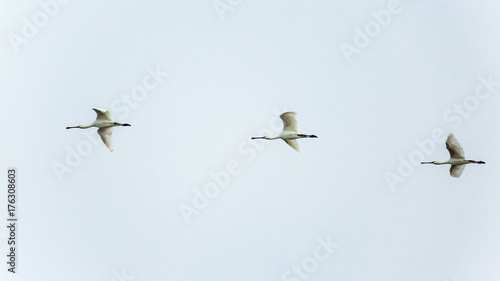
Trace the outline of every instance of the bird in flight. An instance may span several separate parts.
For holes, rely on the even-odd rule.
[[[297,139],[302,138],[317,138],[317,136],[313,135],[299,134],[298,131],[297,122],[295,117],[296,113],[294,112],[286,112],[280,115],[283,122],[283,130],[278,136],[274,137],[269,137],[265,136],[259,137],[253,137],[250,139],[264,139],[268,140],[281,139],[283,140],[294,149],[299,152],[299,147]]]
[[[427,162],[421,162],[421,164],[434,164],[436,165],[451,164],[450,171],[450,176],[459,178],[464,169],[466,164],[474,163],[477,164],[485,164],[485,162],[483,161],[469,160],[465,159],[464,151],[457,139],[451,133],[446,140],[446,147],[450,154],[450,159],[446,161],[442,162],[437,161]]]
[[[97,116],[94,122],[89,125],[83,125],[68,127],[65,129],[70,129],[74,128],[85,129],[93,127],[99,128],[97,131],[101,139],[110,151],[113,151],[113,147],[112,136],[113,127],[118,126],[131,126],[130,124],[124,123],[120,123],[112,121],[111,115],[109,111],[103,109],[91,108],[96,112]]]

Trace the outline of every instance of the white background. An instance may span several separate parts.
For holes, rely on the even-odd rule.
[[[330,1],[128,1],[71,1],[51,7],[51,17],[37,1],[4,1],[0,1],[1,173],[6,180],[7,167],[18,167],[18,273],[10,274],[5,263],[0,266],[0,280],[103,280],[134,280],[140,281],[157,280],[306,280],[287,271],[311,258],[320,240],[329,238],[340,246],[308,273],[308,280],[470,281],[498,280],[500,273],[500,187],[497,180],[500,167],[500,86],[480,100],[474,94],[481,78],[500,81],[500,40],[498,34],[500,5],[499,1],[402,1],[393,5],[388,0]],[[70,152],[91,144],[82,130],[65,130],[65,126],[88,125],[95,117],[92,107],[109,109],[116,121],[133,125],[114,129],[115,152],[110,152],[100,141],[83,156],[71,158]],[[434,130],[455,134],[470,159],[486,161],[486,165],[468,165],[460,179],[450,177],[447,166],[403,164],[413,155],[416,161],[446,160],[449,156],[443,141],[435,142],[430,139]],[[302,153],[298,153],[281,141],[251,141],[249,137],[280,126],[276,116],[285,111],[296,111],[300,133],[315,134],[320,138],[299,140]],[[228,184],[186,223],[178,206],[192,206],[195,193],[214,181],[210,173],[221,173],[229,163],[237,163],[238,174],[227,178]],[[169,74],[140,100],[124,103],[149,75],[148,68]],[[397,4],[398,9],[382,28],[373,16]],[[368,26],[375,26],[367,44],[356,46],[355,37]],[[7,228],[0,228],[0,260],[7,260]],[[0,216],[6,225],[7,193],[4,179],[0,204]],[[348,43],[359,51],[346,56],[340,47]],[[38,20],[38,27],[25,35],[27,22]],[[217,11],[212,4],[226,3],[231,9]],[[426,154],[416,144],[428,138]],[[466,100],[468,104],[461,116],[457,110]],[[400,181],[389,183],[387,175],[397,176]],[[96,129],[88,129],[89,136],[97,137]]]

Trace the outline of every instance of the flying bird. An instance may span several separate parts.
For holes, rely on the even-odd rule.
[[[88,125],[83,125],[68,127],[65,129],[70,129],[74,128],[85,129],[93,127],[99,128],[97,131],[101,139],[110,151],[113,151],[113,147],[112,136],[113,127],[118,126],[131,126],[130,124],[124,123],[120,123],[112,121],[111,115],[109,111],[103,109],[91,108],[96,112],[97,116],[95,120],[92,124]]]
[[[477,164],[485,164],[485,162],[483,161],[469,160],[465,159],[464,151],[457,139],[451,133],[446,140],[446,147],[450,154],[450,159],[446,161],[442,162],[437,161],[427,162],[421,162],[421,164],[434,164],[436,165],[451,164],[450,171],[450,176],[459,178],[464,169],[466,164],[474,163]]]
[[[299,152],[299,147],[297,139],[302,138],[317,138],[317,136],[313,135],[299,134],[298,131],[297,122],[295,117],[296,113],[294,112],[286,112],[280,115],[283,122],[283,129],[279,136],[273,137],[261,136],[263,137],[253,137],[250,139],[264,139],[268,140],[281,139],[283,140],[294,149]]]

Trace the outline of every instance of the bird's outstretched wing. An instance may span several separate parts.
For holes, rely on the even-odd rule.
[[[99,128],[97,131],[101,139],[111,152],[113,151],[113,144],[112,137],[113,127],[108,127],[106,128]]]
[[[450,154],[450,157],[453,159],[465,159],[465,156],[464,151],[457,139],[452,135],[454,134],[450,134],[447,139],[446,143],[446,147]]]
[[[280,117],[282,120],[284,125],[283,127],[283,131],[299,132],[298,131],[297,123],[295,117],[296,113],[294,112],[286,112],[282,114],[281,113]]]
[[[297,140],[295,139],[285,139],[284,141],[290,146],[297,151],[300,152],[300,148]]]
[[[462,165],[452,165],[450,168],[450,176],[459,178],[465,168],[466,165],[464,164],[460,164]]]
[[[91,108],[97,113],[97,117],[96,120],[105,121],[112,121],[111,115],[109,111],[107,110],[95,108]]]

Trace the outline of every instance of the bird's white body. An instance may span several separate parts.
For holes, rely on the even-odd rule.
[[[429,164],[440,165],[449,164],[451,165],[450,170],[450,175],[453,177],[460,177],[464,169],[466,164],[474,163],[477,164],[485,164],[485,162],[483,161],[469,160],[465,159],[464,151],[457,139],[451,133],[447,139],[446,143],[446,147],[450,154],[450,159],[442,162],[438,161],[426,162],[421,162],[421,164]]]
[[[477,161],[473,160],[458,159],[454,159],[450,158],[449,160],[441,162],[439,161],[433,161],[432,164],[439,165],[447,164],[456,165],[462,165],[471,163],[475,163]]]
[[[124,123],[120,123],[112,121],[111,115],[109,111],[103,109],[91,108],[96,112],[97,116],[94,122],[89,125],[81,125],[72,127],[68,127],[65,129],[77,128],[81,129],[85,129],[95,127],[99,128],[98,133],[103,143],[107,146],[110,151],[114,150],[113,146],[112,135],[113,127],[118,126],[130,126],[130,124]]]
[[[252,137],[252,139],[264,139],[268,140],[281,139],[283,140],[294,149],[299,152],[299,146],[296,140],[300,138],[317,138],[317,135],[311,135],[299,134],[297,124],[295,117],[296,113],[294,112],[286,112],[280,115],[283,122],[283,130],[278,136],[272,137],[262,136],[264,137]]]
[[[103,128],[107,128],[117,126],[115,123],[116,122],[110,121],[97,120],[91,125],[94,127]]]

